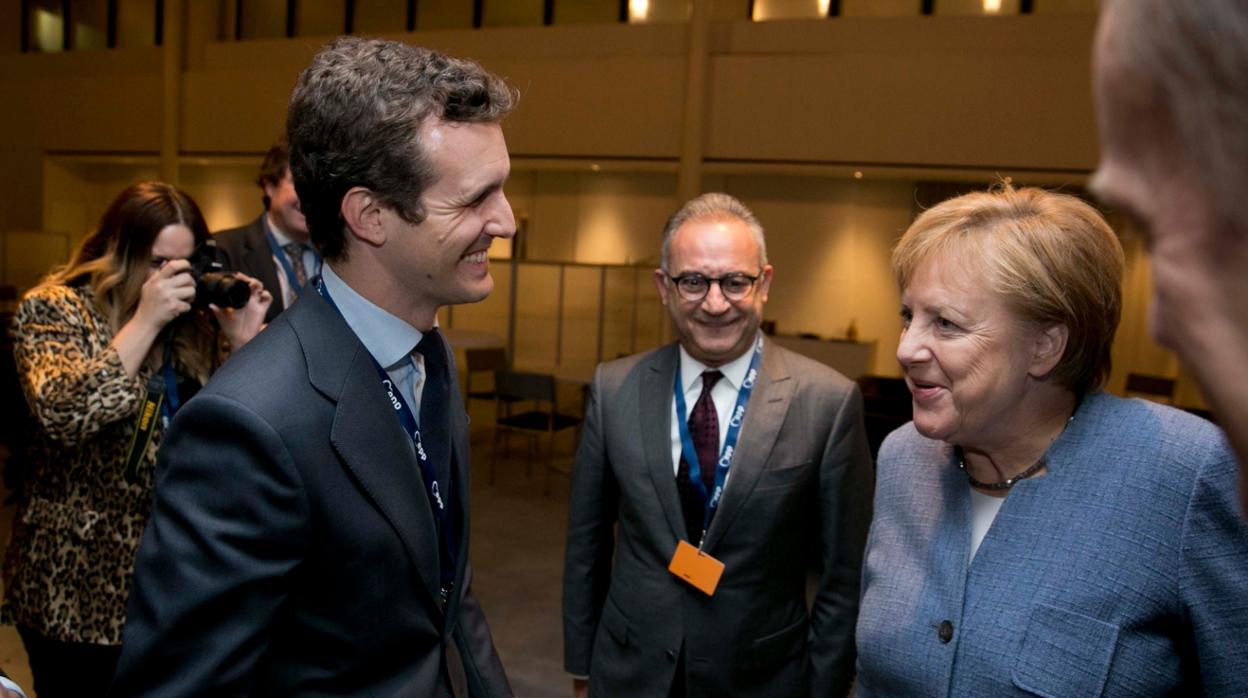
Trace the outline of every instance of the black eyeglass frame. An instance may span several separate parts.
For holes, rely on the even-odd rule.
[[[678,293],[682,299],[692,302],[702,301],[709,293],[712,283],[719,286],[721,294],[730,301],[737,302],[748,299],[751,295],[758,282],[763,276],[762,271],[757,275],[751,275],[740,272],[734,272],[718,277],[709,277],[700,273],[694,272],[673,276],[667,275],[668,280],[673,283]],[[682,285],[682,281],[688,279],[698,279],[706,283],[701,294],[690,296]],[[738,297],[726,290],[722,282],[738,279],[750,282]]]

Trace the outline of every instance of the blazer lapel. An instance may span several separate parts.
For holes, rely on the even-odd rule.
[[[762,369],[749,401],[737,448],[732,458],[730,474],[720,505],[707,533],[704,549],[710,550],[723,535],[752,493],[772,451],[790,404],[796,385],[779,347],[765,342],[763,352]]]
[[[671,439],[671,421],[675,375],[679,359],[678,345],[671,344],[656,352],[649,363],[640,367],[641,377],[638,407],[641,439],[644,445],[645,461],[656,491],[657,499],[667,518],[671,529],[677,538],[690,539],[684,523],[679,496],[676,485],[670,447]]]
[[[331,443],[368,498],[390,523],[401,540],[429,595],[434,613],[441,614],[439,546],[432,509],[427,503],[418,463],[408,435],[404,432],[385,399],[370,355],[338,314],[318,294],[309,294],[299,311],[286,314],[300,339],[309,369],[309,378],[314,387],[337,403],[330,437]]]

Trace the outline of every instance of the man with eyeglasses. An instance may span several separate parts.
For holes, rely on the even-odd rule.
[[[765,340],[759,328],[774,269],[767,263],[763,228],[750,210],[732,196],[712,192],[689,201],[667,221],[660,268],[653,273],[659,294],[671,317],[678,341],[650,352],[603,364],[597,369],[573,475],[564,580],[565,669],[573,675],[575,696],[838,696],[846,693],[852,680],[861,559],[871,511],[872,472],[858,388],[834,370]],[[807,604],[807,570],[819,568],[812,607]]]

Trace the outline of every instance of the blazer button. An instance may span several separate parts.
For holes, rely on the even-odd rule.
[[[948,620],[943,620],[938,627],[938,637],[941,643],[946,643],[950,642],[953,636],[953,624]]]
[[[677,659],[677,655],[676,651],[670,649],[665,651],[666,656],[669,661],[674,663]]]

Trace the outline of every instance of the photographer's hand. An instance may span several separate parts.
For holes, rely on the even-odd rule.
[[[229,344],[231,350],[237,350],[253,338],[263,328],[265,316],[273,300],[272,296],[259,281],[245,274],[236,272],[236,276],[247,282],[251,292],[248,302],[244,307],[237,309],[223,309],[213,304],[209,306]]]
[[[195,282],[190,273],[190,262],[178,259],[165,262],[160,269],[151,272],[142,287],[139,303],[132,317],[120,329],[111,344],[117,350],[127,374],[134,377],[163,328],[175,318],[189,311],[195,294]]]

